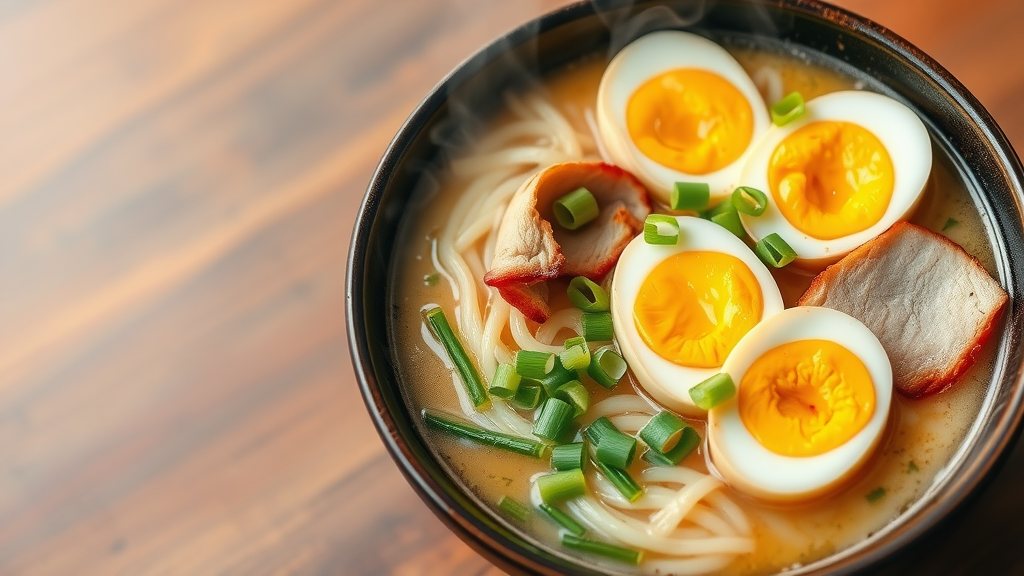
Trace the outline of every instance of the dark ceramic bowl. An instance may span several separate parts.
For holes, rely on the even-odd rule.
[[[760,45],[768,49],[797,48],[811,59],[861,78],[870,89],[888,94],[914,108],[929,127],[935,145],[947,151],[966,180],[995,245],[999,279],[1012,297],[1002,333],[993,338],[999,349],[992,383],[978,420],[961,449],[921,500],[881,531],[853,547],[801,569],[798,573],[851,572],[876,564],[931,529],[962,504],[990,476],[1015,439],[1021,415],[1022,318],[1019,300],[1024,259],[1022,167],[1005,136],[979,102],[949,73],[911,44],[880,26],[833,6],[809,0],[750,0],[634,2],[610,1],[576,4],[541,17],[507,34],[466,61],[424,99],[389,146],[370,184],[356,224],[350,255],[347,287],[350,347],[366,404],[382,438],[407,479],[436,515],[477,551],[508,571],[550,574],[590,574],[592,570],[539,547],[492,514],[441,467],[415,428],[403,397],[388,336],[387,278],[401,217],[424,164],[436,159],[446,132],[459,129],[458,107],[452,106],[448,95],[458,93],[460,103],[477,112],[490,110],[503,91],[582,56],[598,52],[611,56],[631,39],[656,28],[686,28],[727,43]]]

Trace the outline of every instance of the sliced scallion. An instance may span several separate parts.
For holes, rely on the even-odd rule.
[[[597,201],[591,192],[585,188],[581,187],[555,200],[552,208],[559,225],[569,230],[575,230],[595,219],[599,214],[599,209]]]
[[[577,371],[568,369],[563,366],[558,355],[554,355],[554,366],[550,372],[543,377],[529,380],[543,386],[544,389],[548,396],[553,396],[556,389],[564,383],[574,380],[579,380],[579,376]]]
[[[597,383],[606,388],[614,388],[625,373],[627,369],[627,364],[618,353],[616,353],[612,347],[608,346],[599,349],[592,353],[591,362],[588,368],[588,373]]]
[[[568,349],[572,347],[582,345],[586,345],[586,339],[582,336],[575,336],[565,340],[563,346],[564,349]]]
[[[455,334],[444,313],[440,307],[435,307],[425,312],[424,316],[432,332],[444,348],[465,386],[470,399],[474,406],[480,408],[490,401],[480,375],[459,339]]]
[[[746,239],[746,233],[743,227],[737,210],[731,199],[722,202],[717,206],[705,214],[706,218],[724,228],[740,239]]]
[[[574,418],[579,416],[586,412],[589,407],[589,394],[585,387],[577,380],[573,380],[561,385],[555,390],[554,397],[562,400],[572,405]]]
[[[706,208],[710,199],[710,187],[708,183],[702,182],[675,182],[670,195],[670,207],[674,210],[679,210],[700,211]]]
[[[681,437],[686,425],[679,417],[669,411],[662,411],[651,418],[648,422],[639,432],[639,437],[650,447],[664,453],[675,447]]]
[[[562,535],[562,545],[567,548],[603,557],[611,560],[633,565],[639,565],[642,559],[643,554],[641,550],[626,548],[579,537],[572,534],[567,533]]]
[[[611,314],[608,312],[598,312],[592,313],[586,312],[582,314],[582,329],[585,339],[589,342],[595,342],[608,341],[612,340],[613,334],[613,327]]]
[[[557,398],[548,398],[543,402],[532,429],[534,435],[557,443],[563,438],[570,428],[574,415],[574,407],[566,402]]]
[[[637,445],[637,441],[634,437],[627,435],[616,430],[616,433],[610,433],[603,436],[596,444],[595,458],[599,462],[617,468],[625,469],[632,463],[635,453]]]
[[[597,446],[606,436],[614,434],[622,434],[606,416],[602,416],[589,425],[585,430],[584,434],[590,442],[592,446]]]
[[[549,352],[522,350],[516,351],[515,362],[516,373],[525,378],[532,379],[539,379],[544,377],[551,372],[554,367],[555,358],[553,354]]]
[[[752,216],[759,216],[763,214],[767,207],[767,197],[765,193],[755,188],[747,186],[740,186],[734,190],[731,198],[731,202],[738,212]]]
[[[545,393],[543,387],[538,385],[531,385],[521,384],[512,400],[513,404],[524,409],[531,410],[538,407]]]
[[[507,515],[521,522],[526,522],[530,515],[530,511],[525,505],[514,499],[504,494],[497,504],[498,509]]]
[[[585,529],[574,519],[566,513],[559,509],[551,505],[542,502],[539,507],[546,515],[560,526],[572,534],[577,536],[581,536],[585,533]]]
[[[633,479],[626,470],[599,462],[597,462],[598,467],[604,476],[614,485],[618,492],[630,502],[633,502],[641,496],[644,491]]]
[[[805,111],[805,104],[800,92],[793,92],[772,105],[770,109],[771,116],[773,123],[777,126],[784,126],[802,115]]]
[[[580,442],[555,446],[551,452],[551,465],[553,469],[557,471],[570,470],[576,468],[584,469],[588,458],[585,449],[585,443]]]
[[[537,441],[487,430],[437,413],[432,411],[424,410],[422,414],[425,422],[428,426],[468,440],[536,458],[542,458],[547,451],[547,446]]]
[[[587,344],[584,342],[581,344],[574,344],[565,348],[559,355],[560,362],[567,370],[579,370],[588,368],[591,360],[591,353]]]
[[[536,480],[537,487],[542,501],[550,505],[585,494],[586,490],[585,476],[580,469],[573,469],[540,476]]]
[[[796,253],[791,246],[776,233],[772,233],[758,241],[755,246],[754,251],[763,262],[775,268],[780,268],[785,266],[796,259]]]
[[[686,426],[683,430],[679,440],[672,449],[664,453],[658,451],[652,448],[644,452],[643,459],[652,464],[659,466],[674,466],[679,464],[683,460],[700,444],[701,440],[698,432],[692,427]]]
[[[521,376],[516,373],[515,367],[510,364],[499,364],[491,381],[489,391],[491,395],[507,400],[514,399],[521,383]]]
[[[689,395],[696,406],[704,410],[709,410],[734,396],[736,392],[734,382],[729,374],[724,372],[715,375],[694,386],[689,389]]]
[[[654,245],[676,245],[679,239],[679,223],[674,217],[661,214],[649,214],[646,218],[644,225],[644,238],[646,243]]]
[[[960,222],[956,219],[951,217],[946,221],[941,230],[944,232],[951,228],[956,226]]]
[[[574,278],[570,281],[567,293],[570,300],[575,307],[585,312],[599,312],[609,310],[609,305],[610,301],[607,292],[598,284],[583,276],[579,276]]]

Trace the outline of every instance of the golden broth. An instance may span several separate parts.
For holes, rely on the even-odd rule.
[[[886,438],[872,459],[842,491],[820,501],[793,506],[769,505],[724,488],[745,510],[753,524],[756,552],[740,556],[725,572],[736,574],[762,574],[813,562],[865,539],[879,530],[918,499],[954,454],[978,414],[993,368],[995,345],[990,342],[976,364],[954,388],[922,400],[908,400],[895,394],[892,417]],[[393,265],[392,304],[394,313],[392,331],[398,371],[412,414],[428,408],[460,413],[455,387],[462,385],[457,376],[447,370],[437,354],[444,354],[424,329],[419,311],[429,304],[438,304],[451,311],[457,304],[444,277],[433,286],[427,279],[437,272],[432,256],[433,240],[461,190],[460,182],[442,178],[439,188],[429,202],[403,221],[402,242]],[[531,476],[550,470],[546,459],[540,461],[462,442],[430,431],[423,431],[436,453],[479,499],[492,507],[503,494],[528,503]],[[943,233],[981,261],[991,275],[995,272],[993,251],[976,208],[948,157],[936,147],[931,177],[923,199],[911,221],[940,232],[950,218],[960,222]],[[762,66],[772,66],[782,74],[783,94],[799,90],[806,99],[855,86],[850,78],[782,56],[750,51],[732,52],[752,76]],[[544,87],[552,102],[573,122],[583,122],[584,111],[592,108],[605,62],[594,59],[575,64],[546,79]],[[785,269],[773,270],[787,307],[792,306],[809,284],[812,277]],[[525,531],[558,550],[556,527],[535,513]],[[685,464],[700,471],[707,471],[703,446],[688,457]],[[623,381],[613,393],[640,393],[636,383]],[[591,387],[593,404],[608,396],[609,392]],[[867,495],[880,487],[885,491],[882,497],[870,502]],[[691,421],[703,435],[704,422]],[[494,128],[503,122],[501,115],[488,126]]]

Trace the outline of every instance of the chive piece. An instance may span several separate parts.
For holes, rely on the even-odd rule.
[[[569,284],[567,291],[568,296],[572,304],[577,308],[585,312],[599,312],[609,310],[610,301],[607,292],[598,284],[583,276],[579,276],[572,279]]]
[[[596,447],[606,437],[613,434],[622,434],[606,416],[602,416],[596,420],[585,429],[584,434],[590,442],[592,446]]]
[[[776,233],[772,233],[758,241],[755,246],[754,251],[763,262],[775,268],[781,268],[793,261],[796,257],[796,252]]]
[[[559,354],[559,358],[563,366],[569,370],[579,370],[589,368],[591,357],[589,348],[585,343],[568,347]]]
[[[951,217],[948,218],[941,231],[944,232],[960,223],[959,221]]]
[[[747,186],[740,186],[734,190],[731,198],[731,202],[738,212],[752,216],[760,216],[765,212],[768,203],[766,194],[760,190]]]
[[[547,398],[541,407],[532,429],[533,435],[558,443],[569,430],[573,418],[574,408],[568,402],[555,398]]]
[[[475,407],[479,408],[490,401],[481,378],[476,368],[466,352],[461,342],[452,329],[443,311],[439,306],[425,312],[424,316],[432,332],[445,349],[465,386],[471,401]]]
[[[597,383],[606,388],[610,389],[616,386],[618,382],[626,372],[627,366],[621,356],[609,346],[596,350],[592,355],[590,364],[588,368],[588,373]]]
[[[880,500],[884,497],[886,492],[883,487],[877,487],[866,495],[865,497],[868,502],[873,504]]]
[[[644,225],[644,238],[646,243],[654,245],[676,245],[679,239],[679,223],[674,217],[661,214],[649,214],[646,218]]]
[[[584,469],[587,461],[587,456],[585,448],[585,443],[580,442],[565,444],[556,446],[552,449],[551,456],[551,465],[554,470],[559,471],[568,470],[577,468]]]
[[[740,239],[746,239],[746,233],[743,227],[737,210],[731,199],[719,203],[721,204],[716,207],[704,215],[711,221],[725,228]]]
[[[582,314],[582,323],[583,335],[588,342],[608,341],[612,340],[613,332],[612,318],[610,312],[586,312]]]
[[[643,492],[642,488],[636,483],[626,470],[614,466],[610,466],[605,463],[598,461],[597,464],[600,470],[610,482],[614,485],[618,492],[630,502],[633,502],[641,496]]]
[[[530,511],[526,506],[518,501],[504,494],[497,504],[498,509],[507,515],[521,522],[525,522],[529,519]]]
[[[575,336],[565,340],[562,347],[566,350],[575,346],[586,345],[586,339],[582,336]]]
[[[516,395],[520,385],[521,380],[521,376],[515,372],[515,367],[510,364],[499,364],[492,379],[489,389],[490,394],[506,400],[513,399]]]
[[[919,469],[915,462],[911,460],[908,465],[907,471],[908,475],[910,473],[914,473],[919,471]]]
[[[440,275],[437,273],[432,273],[434,274],[424,275],[423,279],[425,286],[436,286],[440,279]]]
[[[700,211],[706,208],[710,199],[710,185],[704,182],[675,182],[670,195],[670,207],[674,210],[681,210]]]
[[[715,375],[694,386],[689,389],[689,393],[690,397],[696,406],[704,410],[709,410],[732,397],[736,392],[735,386],[731,377],[728,373],[723,372]]]
[[[515,362],[516,373],[525,378],[532,379],[537,379],[542,378],[552,371],[554,364],[554,355],[549,352],[522,350],[516,351]]]
[[[652,417],[649,421],[639,432],[639,437],[650,447],[662,453],[668,452],[678,444],[686,425],[679,417],[669,411],[662,411]]]
[[[595,219],[599,214],[599,209],[597,201],[591,192],[585,188],[581,187],[555,200],[552,207],[555,217],[561,226],[569,230],[575,230]]]
[[[634,437],[627,435],[616,430],[616,433],[603,436],[596,444],[596,450],[595,457],[598,462],[604,464],[617,468],[625,469],[632,463],[635,453],[637,445],[637,441]]]
[[[571,533],[577,536],[581,536],[585,533],[585,529],[574,519],[570,515],[555,507],[545,503],[541,503],[538,507],[550,518],[560,526]]]
[[[539,406],[545,392],[542,386],[536,385],[520,385],[512,401],[518,407],[529,410],[535,409]]]
[[[687,426],[683,430],[680,439],[672,449],[667,452],[663,453],[652,448],[645,452],[642,457],[645,461],[657,466],[673,466],[677,465],[689,455],[701,442],[701,438],[698,432],[693,427]]]
[[[573,380],[560,386],[555,390],[554,397],[568,403],[573,409],[573,419],[585,413],[589,406],[589,394],[585,387],[577,380]]]
[[[491,431],[463,422],[453,419],[432,411],[424,410],[421,415],[428,426],[468,440],[524,455],[540,458],[547,452],[547,446],[534,440]]]
[[[586,484],[583,472],[579,468],[540,476],[536,480],[537,487],[542,501],[547,504],[552,504],[583,495],[586,491]]]
[[[553,396],[558,387],[570,381],[580,379],[577,371],[568,369],[563,366],[558,355],[554,355],[554,366],[548,374],[540,378],[533,378],[527,379],[542,386],[549,397]]]
[[[805,106],[803,98],[799,92],[793,92],[772,105],[770,111],[773,123],[777,126],[784,126],[802,115],[805,111]]]
[[[626,548],[602,542],[586,539],[567,533],[562,535],[561,543],[564,547],[582,552],[588,553],[603,557],[612,560],[633,565],[639,565],[642,559],[643,553],[641,550]]]

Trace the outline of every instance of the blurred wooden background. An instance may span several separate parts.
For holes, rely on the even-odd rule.
[[[345,262],[353,217],[372,171],[390,138],[423,95],[458,62],[495,36],[564,2],[488,0],[0,0],[0,574],[497,574],[496,570],[452,536],[418,500],[389,459],[364,413],[348,356],[343,317]],[[884,23],[937,58],[972,89],[1024,151],[1023,3],[1018,0],[844,0],[841,4]],[[1022,573],[1024,450],[1018,449],[988,492],[966,514],[892,567],[893,573]]]

